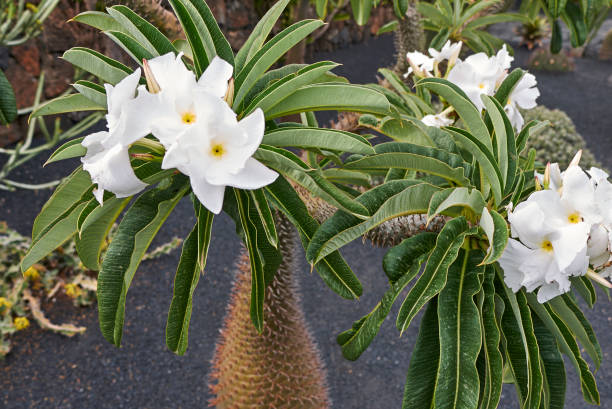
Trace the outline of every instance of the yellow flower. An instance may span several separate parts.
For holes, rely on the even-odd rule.
[[[23,274],[25,278],[29,279],[31,281],[35,281],[39,279],[40,277],[39,271],[33,266],[29,268],[28,268]]]
[[[72,283],[70,283],[65,285],[65,291],[66,295],[72,298],[76,298],[81,295],[81,289],[77,286],[79,285]]]
[[[0,311],[6,310],[10,310],[12,306],[12,304],[8,299],[4,297],[0,297]]]
[[[17,331],[23,330],[29,327],[30,323],[28,319],[25,317],[16,317],[13,322],[13,323]]]

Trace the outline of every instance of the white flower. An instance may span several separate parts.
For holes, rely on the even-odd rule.
[[[433,57],[434,61],[439,63],[444,60],[448,60],[450,66],[454,65],[460,53],[462,46],[462,40],[456,43],[452,43],[449,39],[444,45],[440,51],[439,51],[434,48],[429,48],[429,54]]]
[[[151,118],[153,134],[168,149],[182,133],[195,125],[205,114],[202,107],[198,107],[195,95],[200,92],[206,92],[220,99],[224,97],[228,87],[228,82],[231,78],[233,69],[230,64],[219,58],[215,57],[197,82],[194,73],[188,69],[182,61],[182,54],[175,56],[172,52],[147,61],[153,78],[159,87],[161,91],[147,100],[147,104],[142,106],[142,112]]]
[[[161,167],[167,169],[176,168],[189,177],[194,194],[207,209],[216,214],[221,212],[226,185],[244,189],[256,189],[271,184],[279,175],[251,157],[260,145],[264,133],[265,123],[263,112],[259,109],[240,121],[236,120],[236,115],[223,100],[209,93],[200,91],[194,93],[193,100],[197,108],[198,121],[180,135],[167,151]]]
[[[597,224],[592,227],[587,244],[587,253],[589,257],[591,265],[596,268],[601,267],[609,261],[611,257],[610,251],[611,247],[611,234],[602,224]]]
[[[448,126],[453,124],[454,120],[449,118],[443,113],[440,113],[435,115],[429,114],[424,116],[421,120],[425,125],[439,128],[444,126]]]
[[[481,95],[493,96],[497,84],[497,80],[499,76],[500,68],[495,58],[489,58],[483,52],[469,56],[465,61],[458,61],[449,73],[448,80],[456,85],[463,90],[475,106],[480,110],[484,109],[484,105],[481,99]]]
[[[525,121],[517,108],[528,109],[536,108],[536,99],[541,95],[537,87],[536,88],[537,82],[535,76],[529,73],[525,73],[512,92],[509,97],[506,105],[504,108],[511,123],[517,131],[521,130]]]
[[[418,51],[412,52],[407,52],[407,59],[410,65],[410,67],[405,75],[406,78],[409,75],[414,72],[417,76],[422,77],[426,77],[431,76],[431,72],[434,67],[434,58],[428,56]]]
[[[118,197],[127,197],[137,193],[146,187],[146,184],[137,178],[131,166],[128,150],[129,145],[150,133],[150,125],[145,116],[139,115],[139,109],[142,99],[146,97],[147,92],[142,88],[138,88],[138,97],[134,98],[140,77],[140,68],[114,86],[106,84],[108,114],[106,115],[108,131],[104,131],[91,134],[85,137],[81,144],[87,149],[87,153],[81,160],[83,164],[83,169],[89,172],[93,183],[97,184],[94,194],[97,200],[102,204],[104,191],[107,190],[113,193]]]

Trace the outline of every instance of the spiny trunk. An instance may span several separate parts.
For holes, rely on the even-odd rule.
[[[214,397],[209,404],[219,409],[270,409],[274,408],[309,409],[325,409],[330,407],[326,383],[326,373],[313,338],[308,329],[300,304],[300,298],[294,276],[295,241],[293,227],[287,219],[281,217],[277,227],[283,261],[272,283],[267,287],[264,308],[265,323],[262,335],[257,333],[250,319],[251,272],[247,252],[243,249],[237,265],[237,273],[225,321],[214,354],[210,388]]]
[[[409,66],[407,60],[406,53],[414,51],[424,51],[425,47],[425,37],[420,15],[416,8],[415,3],[411,1],[408,5],[408,9],[404,18],[399,20],[399,25],[395,32],[395,47],[397,55],[397,61],[394,70],[398,75],[406,73]]]

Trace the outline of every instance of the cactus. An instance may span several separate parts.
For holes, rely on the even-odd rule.
[[[537,16],[535,18],[521,25],[517,30],[517,34],[521,36],[522,39],[521,44],[526,45],[529,50],[533,49],[535,47],[541,47],[543,40],[549,36],[550,32],[550,26],[547,19],[545,17]]]
[[[397,61],[393,71],[399,74],[403,74],[408,71],[407,53],[414,51],[423,51],[425,47],[425,37],[420,15],[416,8],[415,2],[409,1],[408,8],[405,17],[399,20],[398,28],[395,31],[395,48],[397,55]]]
[[[599,59],[602,60],[612,60],[612,30],[608,31],[603,40],[599,52]]]
[[[539,106],[533,109],[522,112],[526,123],[532,120],[549,121],[551,125],[541,132],[529,138],[527,142],[526,149],[536,148],[536,159],[542,163],[553,162],[558,162],[563,170],[569,163],[578,150],[583,149],[580,165],[587,169],[593,166],[601,168],[602,166],[595,158],[592,152],[586,147],[586,143],[582,136],[577,132],[574,124],[564,111],[556,109],[552,110],[543,106]]]
[[[209,404],[219,409],[262,409],[281,408],[304,409],[325,409],[330,407],[326,384],[325,370],[314,340],[307,327],[301,308],[297,285],[294,278],[295,241],[291,223],[283,217],[279,217],[277,225],[280,249],[283,256],[283,261],[272,282],[267,288],[264,308],[265,322],[262,334],[258,334],[251,322],[249,310],[251,287],[251,273],[247,253],[243,250],[237,264],[237,272],[226,318],[214,354],[210,388],[214,397]]]
[[[532,53],[528,61],[529,68],[535,70],[552,71],[565,72],[574,70],[574,64],[572,58],[567,54],[563,52],[556,54],[552,54],[548,48],[539,48]]]

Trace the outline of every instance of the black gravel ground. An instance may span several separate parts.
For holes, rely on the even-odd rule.
[[[127,301],[127,313],[123,347],[117,349],[108,344],[99,333],[96,308],[76,310],[59,305],[50,315],[57,322],[71,321],[89,327],[84,335],[68,339],[59,335],[32,329],[14,336],[14,350],[0,365],[0,408],[206,408],[209,397],[207,378],[215,342],[224,314],[232,278],[232,265],[240,245],[234,233],[233,222],[226,216],[216,217],[206,275],[201,279],[195,294],[188,352],[184,357],[177,357],[166,349],[164,341],[165,320],[171,297],[172,283],[179,253],[143,263],[132,284]],[[398,408],[401,404],[404,378],[417,330],[416,324],[399,339],[393,318],[384,323],[381,332],[369,349],[357,362],[345,361],[334,338],[375,305],[387,287],[380,265],[384,250],[353,243],[342,250],[364,284],[366,291],[360,301],[350,302],[338,297],[302,262],[295,268],[303,293],[303,307],[328,369],[328,382],[334,407],[339,409]],[[600,161],[612,169],[612,114],[610,110],[612,86],[606,80],[612,73],[612,64],[585,60],[577,62],[576,73],[560,74],[536,73],[543,96],[539,102],[550,107],[560,107],[570,115]],[[374,82],[376,68],[393,63],[393,47],[389,36],[365,44],[327,54],[316,55],[318,60],[330,59],[345,64],[336,71],[356,82]],[[0,192],[0,220],[8,220],[10,225],[26,235],[29,231],[33,220],[50,192],[23,192],[8,193]],[[603,299],[594,309],[586,312],[598,333],[604,353],[604,362],[597,375],[603,408],[612,408],[612,364],[606,360],[612,352],[611,328],[612,305]],[[186,200],[181,202],[162,229],[153,245],[167,241],[174,236],[185,237],[193,222],[191,204]],[[39,162],[34,161],[16,174],[16,179],[41,183],[67,174],[75,163],[58,163],[41,170]],[[590,407],[582,402],[578,382],[572,368],[568,367],[569,377],[566,408],[578,409]],[[506,387],[499,407],[510,409],[518,408],[512,387]],[[526,55],[519,51],[518,62],[524,61]]]

